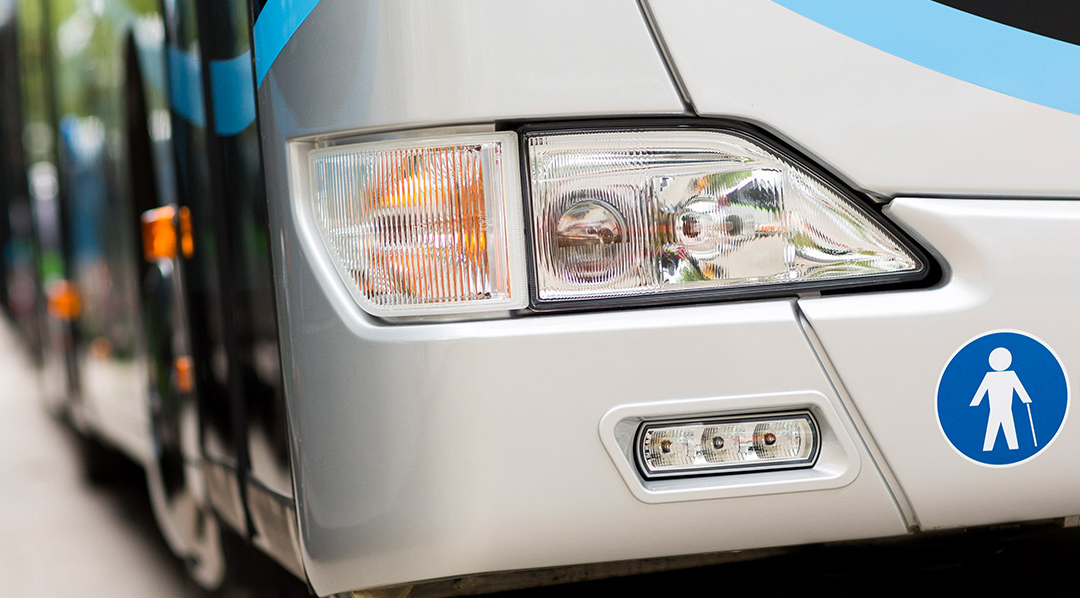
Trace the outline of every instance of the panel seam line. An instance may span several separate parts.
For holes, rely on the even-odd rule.
[[[693,103],[686,86],[674,63],[669,49],[660,30],[647,0],[637,0],[638,6],[668,75],[677,92],[685,112],[689,115],[697,116],[698,113]]]
[[[854,403],[853,399],[844,386],[838,372],[825,351],[823,344],[799,306],[797,301],[793,301],[791,305],[797,322],[805,337],[810,344],[814,355],[837,397],[853,423],[871,457],[873,463],[888,487],[898,508],[910,531],[917,531],[920,527],[916,513],[892,469]]]

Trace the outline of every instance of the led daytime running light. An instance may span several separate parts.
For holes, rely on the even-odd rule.
[[[747,472],[811,466],[816,459],[819,447],[819,432],[816,423],[809,413],[796,413],[711,419],[683,422],[664,422],[643,424],[637,439],[639,464],[646,477],[702,475],[730,472]]]

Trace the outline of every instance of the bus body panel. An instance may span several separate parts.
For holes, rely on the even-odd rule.
[[[212,525],[221,520],[310,584],[320,595],[481,574],[898,535],[917,530],[1073,516],[1080,477],[1071,474],[1080,436],[1071,419],[1037,458],[1009,468],[983,467],[953,449],[934,414],[936,385],[953,353],[968,340],[993,330],[1021,330],[1050,345],[1068,373],[1079,371],[1072,262],[1080,232],[1080,119],[1074,104],[1054,101],[1054,69],[1038,60],[1021,65],[1018,81],[1050,83],[1042,90],[988,84],[980,77],[1016,66],[983,39],[966,38],[993,60],[970,77],[911,48],[950,49],[940,38],[904,36],[902,26],[882,28],[875,11],[924,11],[992,35],[1072,61],[1077,43],[1028,37],[933,2],[817,3],[798,0],[538,1],[206,0],[105,2],[103,12],[44,0],[22,0],[39,30],[21,47],[20,66],[36,65],[22,97],[28,138],[45,136],[27,156],[31,198],[3,198],[0,207],[31,203],[37,229],[0,230],[0,237],[35,234],[40,284],[68,278],[83,292],[85,312],[70,323],[45,315],[43,357],[78,428],[113,443],[147,466],[156,514],[194,495]],[[333,264],[309,211],[308,151],[329,143],[553,127],[586,120],[620,127],[668,117],[686,127],[703,117],[740,121],[842,183],[921,246],[933,261],[927,279],[899,289],[641,308],[505,313],[411,321],[383,320],[363,312]],[[646,480],[636,459],[634,430],[640,421],[808,411],[818,425],[820,458],[805,469],[665,480]],[[137,222],[143,210],[168,203],[191,209],[195,253],[152,267],[141,261]],[[193,563],[200,538],[183,537],[163,521],[169,543]],[[176,390],[182,357],[192,358],[196,392]],[[63,28],[93,31],[92,44],[60,44]],[[143,90],[131,90],[131,62],[136,54]],[[44,198],[46,168],[54,163],[54,197]],[[180,475],[163,487],[166,452]],[[134,131],[154,150],[137,156]],[[165,279],[173,295],[157,303]],[[93,67],[112,77],[81,77]],[[133,96],[145,114],[133,119]]]
[[[1080,477],[1073,466],[1080,443],[1080,430],[1069,412],[1055,438],[1050,429],[1034,430],[1041,410],[1048,409],[1047,382],[1017,368],[1032,400],[1029,413],[1020,408],[1014,420],[1019,448],[1033,442],[1046,449],[1029,461],[1008,467],[988,467],[958,454],[939,427],[935,401],[942,372],[954,354],[971,339],[995,330],[1016,330],[1037,338],[1057,355],[1074,394],[1080,360],[1080,327],[1074,309],[1078,286],[1067,265],[1080,237],[1080,201],[898,199],[889,204],[888,213],[938,251],[949,272],[939,286],[924,290],[799,299],[799,304],[895,475],[923,529],[981,525],[1064,516],[1080,509]],[[972,425],[982,439],[988,415],[968,404]],[[983,360],[981,370],[972,372],[970,396],[961,397],[965,404],[973,400],[982,376],[992,368]]]
[[[684,109],[635,3],[610,0],[585,3],[567,1],[514,3],[455,1],[445,2],[320,2],[293,35],[259,86],[260,116],[266,120],[272,111],[276,131],[264,130],[264,135],[290,137],[362,130],[395,129],[491,122],[497,119],[596,115],[681,114]]]
[[[1080,196],[1080,169],[1075,168],[1080,147],[1080,99],[1061,106],[1072,107],[1073,113],[995,91],[958,77],[996,85],[996,74],[1010,74],[1033,88],[997,87],[1037,99],[1035,83],[1065,89],[1076,88],[1075,69],[1080,62],[1080,47],[1014,29],[930,1],[874,3],[844,2],[821,3],[786,2],[826,22],[818,23],[774,1],[714,2],[707,0],[675,0],[650,3],[662,35],[698,114],[746,119],[778,133],[854,186],[885,198],[903,194],[984,197],[1015,196],[1072,197]],[[1014,36],[1037,38],[1037,48],[1047,45],[1073,63],[1072,71],[1058,71],[1061,65],[1030,60],[1010,65],[1009,55],[1019,55]],[[971,23],[975,40],[957,31],[918,34],[936,23],[890,22],[889,9],[898,6],[897,12],[926,8],[924,19],[957,18],[957,28]],[[739,24],[723,28],[723,45],[700,33],[701,22]],[[867,41],[860,41],[827,26],[854,20],[851,14],[865,14],[865,22],[844,26],[844,31]],[[956,77],[912,62],[887,50],[950,72]],[[830,21],[802,7],[808,6],[836,19]],[[996,34],[1007,37],[996,48]]]

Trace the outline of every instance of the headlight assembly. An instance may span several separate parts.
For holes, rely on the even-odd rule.
[[[532,256],[535,263],[537,301],[545,303],[680,294],[759,292],[779,288],[818,289],[921,275],[925,265],[854,200],[778,153],[740,133],[728,131],[673,129],[534,133],[526,135],[531,212]]]
[[[310,213],[336,268],[360,306],[373,315],[388,317],[504,312],[527,307],[526,260],[532,255],[533,306],[539,309],[642,302],[663,303],[804,292],[919,278],[927,265],[860,202],[776,150],[740,131],[686,128],[525,132],[527,209],[519,193],[517,133],[499,132],[341,144],[311,150],[308,157],[311,178]],[[531,253],[524,246],[526,228],[531,235]]]

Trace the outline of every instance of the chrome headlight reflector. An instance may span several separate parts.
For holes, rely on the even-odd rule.
[[[771,289],[817,290],[884,280],[891,281],[921,277],[926,266],[856,200],[775,150],[737,131],[684,129],[658,129],[540,132],[526,134],[532,243],[538,303],[562,302],[677,293],[756,292]]]

